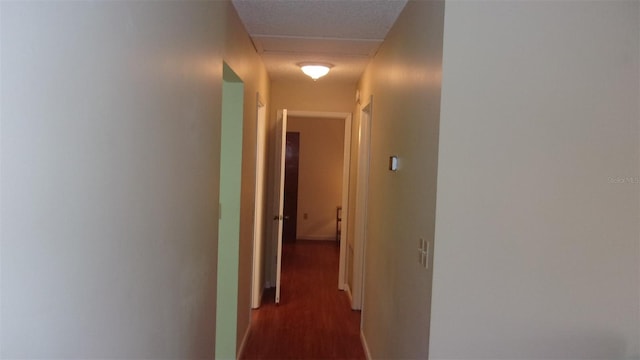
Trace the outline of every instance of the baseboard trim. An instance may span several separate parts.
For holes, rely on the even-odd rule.
[[[251,328],[251,322],[250,322],[246,330],[242,341],[239,348],[236,356],[236,360],[241,359],[244,351],[245,347]]]
[[[257,305],[253,303],[253,299],[252,298],[251,306],[251,310],[259,309],[262,303],[263,297],[265,290],[265,288],[261,288],[259,293]]]
[[[372,357],[367,343],[366,338],[361,328],[360,333],[361,343],[363,347],[365,354],[365,356],[366,360],[372,360]]]
[[[349,299],[349,302],[352,306],[353,301],[352,296],[349,285],[348,284],[344,284],[343,287],[343,289],[347,295]]]
[[[262,302],[265,289],[266,288],[262,288],[259,295],[259,300],[257,309],[258,308],[261,306]]]

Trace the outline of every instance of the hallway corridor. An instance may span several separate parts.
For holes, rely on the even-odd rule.
[[[359,336],[360,312],[351,310],[347,294],[337,289],[339,249],[335,242],[319,241],[298,241],[294,243],[283,243],[283,250],[281,302],[277,307],[274,302],[274,290],[267,291],[264,295],[261,308],[253,311],[251,329],[241,359],[365,359]]]

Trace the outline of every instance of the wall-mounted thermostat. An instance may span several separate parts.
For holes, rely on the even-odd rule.
[[[389,170],[393,171],[397,171],[398,169],[398,157],[396,156],[390,156],[389,161]]]

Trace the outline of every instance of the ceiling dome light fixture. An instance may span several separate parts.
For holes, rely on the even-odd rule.
[[[316,63],[306,62],[304,63],[300,63],[297,65],[301,68],[302,72],[311,77],[314,81],[321,77],[325,76],[329,72],[333,65],[328,63]]]

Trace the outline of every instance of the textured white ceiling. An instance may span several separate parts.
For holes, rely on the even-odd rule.
[[[318,81],[357,81],[369,60],[373,56],[389,30],[406,4],[406,0],[232,0],[258,51],[263,58],[271,79],[301,79],[305,77],[295,64],[305,61],[320,61],[333,63],[334,67],[328,76]]]

